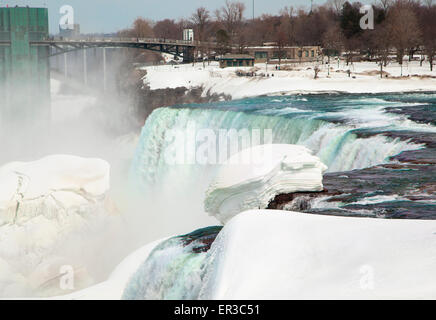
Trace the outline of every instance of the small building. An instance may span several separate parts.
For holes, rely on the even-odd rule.
[[[233,67],[250,67],[254,66],[254,60],[255,60],[253,56],[245,54],[227,54],[219,58],[219,62],[220,68]]]
[[[184,29],[183,32],[183,38],[181,38],[185,41],[193,42],[194,40],[194,33],[193,29]]]
[[[322,49],[318,46],[313,46],[291,47],[288,46],[280,48],[276,46],[260,46],[258,47],[247,47],[246,50],[249,54],[255,56],[255,63],[267,62],[280,59],[284,62],[312,62],[318,60],[322,54]]]

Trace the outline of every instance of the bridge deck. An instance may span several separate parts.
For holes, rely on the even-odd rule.
[[[56,51],[50,53],[49,55],[51,56],[78,50],[98,47],[105,48],[115,48],[120,47],[131,48],[135,48],[168,53],[176,56],[183,57],[184,61],[189,62],[194,59],[194,49],[198,47],[216,47],[215,43],[208,42],[192,41],[179,40],[156,38],[91,38],[67,39],[50,37],[42,40],[29,41],[29,44],[33,46],[50,46],[56,48]],[[10,40],[0,40],[0,45],[9,45],[11,44]]]
[[[96,45],[100,44],[102,45],[113,44],[117,45],[126,44],[135,44],[139,43],[143,44],[164,45],[175,45],[188,47],[192,47],[212,45],[212,43],[207,42],[193,41],[179,40],[156,38],[97,38],[75,39],[50,38],[45,40],[39,41],[29,41],[33,44],[58,45]]]

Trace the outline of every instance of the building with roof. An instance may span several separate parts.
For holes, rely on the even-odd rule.
[[[219,58],[219,62],[220,68],[233,67],[250,67],[254,66],[254,62],[255,60],[254,56],[249,55],[245,54],[227,54],[220,57]]]
[[[319,60],[322,55],[322,49],[318,46],[303,46],[299,47],[293,46],[280,47],[271,45],[269,46],[247,47],[245,51],[250,55],[254,56],[256,63],[267,62],[274,60],[281,60],[284,62],[311,62]]]

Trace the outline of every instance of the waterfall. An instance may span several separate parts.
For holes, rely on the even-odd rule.
[[[192,155],[186,142],[178,143],[171,139],[175,130],[182,132],[190,131],[190,127],[195,126],[194,133],[204,128],[218,134],[219,130],[260,130],[264,135],[259,143],[277,143],[305,145],[329,167],[329,172],[340,172],[366,168],[389,162],[391,157],[404,151],[422,149],[424,145],[398,138],[389,137],[382,132],[404,131],[420,133],[436,131],[435,126],[414,122],[405,115],[388,112],[386,108],[415,106],[414,102],[405,102],[396,96],[384,97],[370,97],[359,95],[339,95],[335,96],[321,96],[263,97],[227,102],[213,106],[205,105],[161,108],[154,111],[144,125],[130,171],[132,186],[144,200],[153,223],[160,219],[175,225],[205,227],[215,223],[198,222],[206,216],[203,207],[205,190],[219,168],[219,164],[201,164],[193,162],[169,164],[166,155],[170,151],[176,154],[181,151],[187,159]],[[208,284],[208,279],[213,270],[215,256],[221,248],[215,245],[208,251],[195,252],[195,242],[185,243],[186,235],[165,240],[154,250],[132,278],[122,296],[128,299],[186,299],[207,298],[202,291]],[[291,203],[291,209],[306,209],[312,207],[323,210],[323,198],[313,199],[302,197]],[[238,144],[236,149],[229,146],[229,156],[245,147]],[[271,130],[271,141],[265,141],[265,130]],[[347,178],[356,172],[339,175]]]
[[[208,260],[207,252],[221,229],[221,227],[209,227],[197,230],[189,234],[170,238],[160,244],[152,251],[150,255],[138,269],[126,285],[122,298],[127,300],[186,299],[196,299],[199,295]]]
[[[396,155],[405,150],[411,150],[421,148],[421,146],[397,139],[391,139],[382,135],[377,135],[364,138],[359,138],[356,132],[361,126],[333,123],[310,114],[291,117],[280,115],[267,115],[254,112],[215,109],[193,108],[162,108],[154,111],[147,121],[142,131],[139,144],[133,160],[131,173],[135,181],[142,184],[157,183],[176,170],[185,177],[192,177],[193,170],[199,170],[198,166],[191,164],[185,166],[167,165],[164,154],[170,146],[174,148],[174,143],[168,142],[167,136],[168,130],[185,130],[190,124],[194,123],[197,130],[202,129],[211,129],[217,132],[222,129],[249,130],[271,130],[273,143],[297,144],[306,146],[314,152],[329,168],[328,172],[348,171],[372,166],[388,161],[389,157]],[[209,174],[214,170],[209,166],[202,166],[201,175]],[[185,148],[185,146],[176,144],[175,148]]]

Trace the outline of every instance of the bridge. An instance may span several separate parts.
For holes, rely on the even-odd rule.
[[[194,61],[194,52],[197,47],[215,46],[215,44],[206,42],[165,39],[159,38],[100,38],[68,39],[62,38],[48,37],[40,40],[30,41],[28,46],[38,48],[52,48],[44,55],[38,55],[39,59],[47,59],[52,56],[61,55],[65,55],[64,66],[65,76],[68,72],[68,63],[66,54],[72,52],[94,48],[129,48],[147,50],[162,53],[166,53],[183,59],[183,63],[189,63]],[[103,81],[106,85],[106,51],[103,49]],[[87,69],[86,54],[84,50],[83,60],[84,68],[84,82],[87,83]],[[4,40],[0,39],[0,46],[10,46],[12,42],[9,40]]]
[[[215,44],[204,42],[149,38],[88,38],[70,39],[50,37],[48,27],[48,8],[41,8],[19,7],[0,7],[0,97],[5,103],[0,108],[0,122],[13,122],[9,120],[15,118],[20,120],[25,118],[32,122],[34,118],[44,113],[44,118],[48,119],[50,114],[50,70],[49,57],[64,54],[64,69],[66,77],[68,68],[67,53],[83,50],[84,82],[87,83],[87,61],[86,49],[95,48],[102,48],[104,89],[106,89],[106,48],[132,48],[165,53],[182,58],[185,63],[192,62],[195,56],[195,49],[201,47],[215,47]]]
[[[194,49],[200,47],[216,47],[216,43],[206,42],[164,39],[156,38],[98,38],[76,39],[68,39],[49,37],[44,40],[29,41],[29,46],[42,46],[55,48],[56,50],[49,53],[47,57],[90,48],[133,48],[170,54],[182,58],[184,62],[192,62],[194,58]],[[7,46],[11,45],[11,40],[0,39],[0,45]]]
[[[29,44],[35,46],[49,46],[56,49],[49,54],[51,56],[62,54],[74,51],[92,48],[133,48],[170,54],[182,58],[184,62],[192,62],[194,58],[194,49],[198,47],[215,46],[215,44],[206,42],[163,39],[159,38],[97,38],[73,39],[53,38],[54,37],[36,41],[29,41]]]

